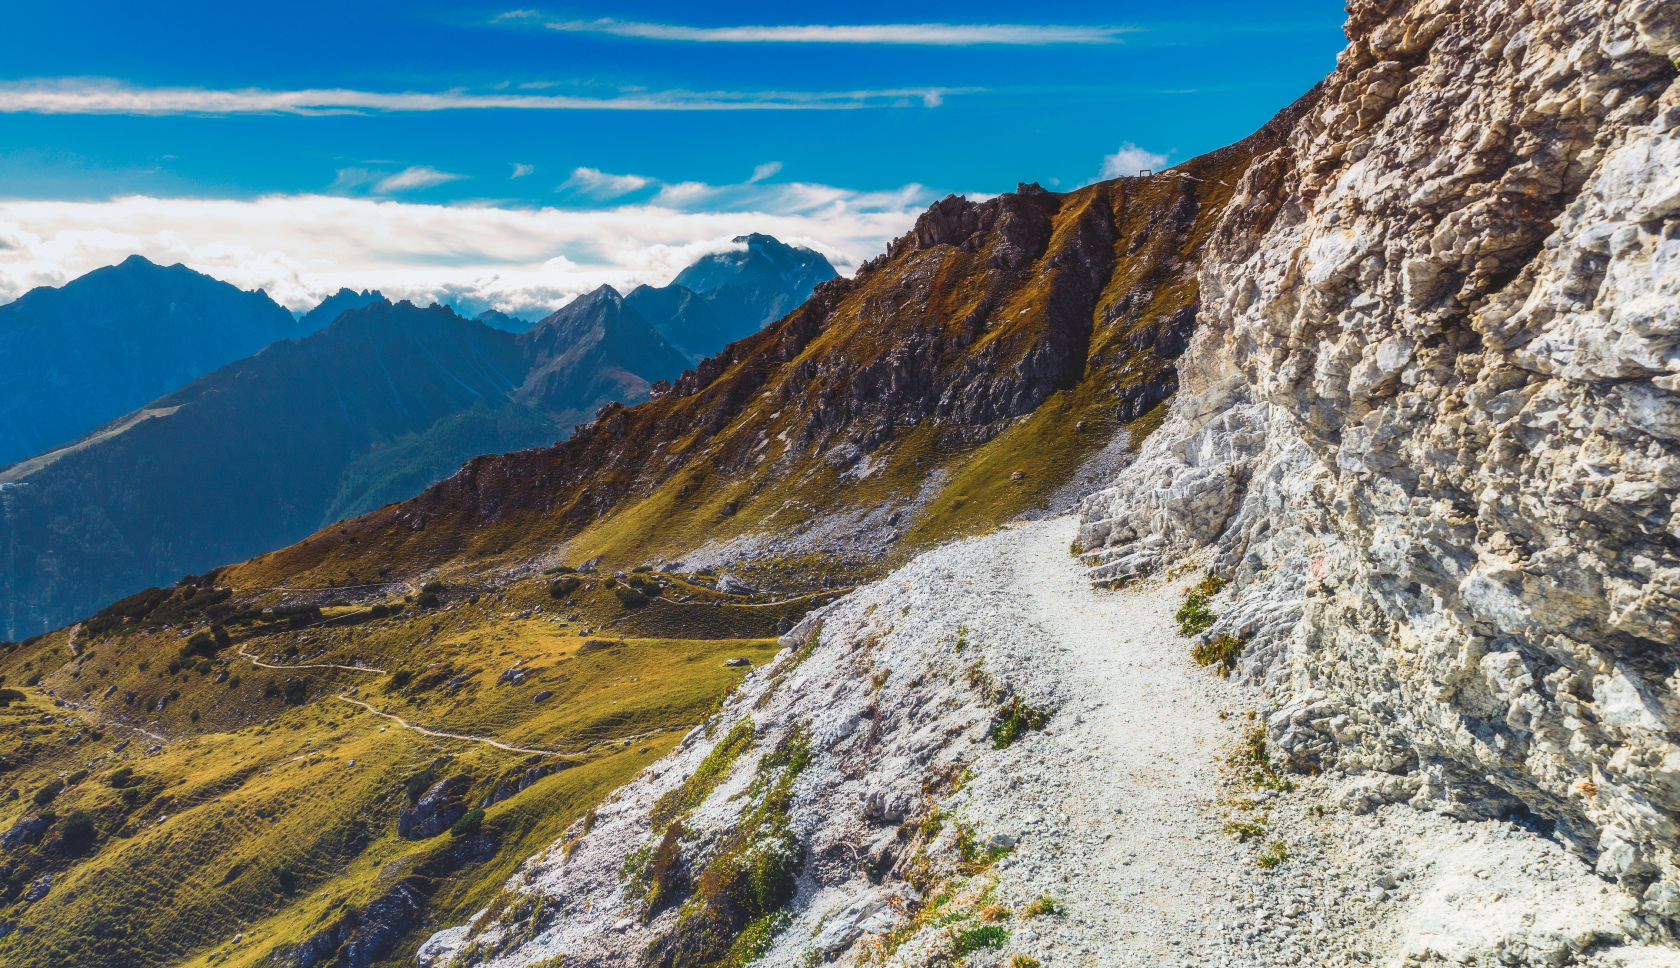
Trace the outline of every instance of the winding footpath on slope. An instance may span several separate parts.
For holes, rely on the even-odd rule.
[[[308,669],[331,668],[355,672],[368,673],[383,675],[387,674],[385,670],[375,667],[364,665],[355,666],[330,663],[302,664],[304,663],[287,665],[266,663],[247,652],[241,647],[237,647],[238,654],[254,666],[262,668],[284,671],[299,669]]]
[[[485,737],[431,730],[410,723],[394,714],[382,711],[363,701],[341,695],[334,697],[345,702],[360,706],[377,715],[395,722],[405,728],[430,737],[460,740],[480,743],[511,752],[552,756],[565,756],[565,754],[550,750],[518,747]]]

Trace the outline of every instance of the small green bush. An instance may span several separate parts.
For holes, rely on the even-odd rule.
[[[190,711],[189,718],[191,722],[196,723],[200,720],[200,713],[197,709]]]
[[[638,574],[652,572],[652,566],[648,565],[640,565],[642,566],[637,566],[632,569],[632,573]]]
[[[25,685],[28,687],[37,687],[43,678],[43,672],[36,671],[26,680]]]
[[[555,581],[550,585],[549,592],[553,599],[562,599],[569,595],[581,586],[581,580],[574,576],[569,576]]]
[[[26,698],[26,694],[17,689],[5,688],[0,690],[0,709],[15,701],[24,701]]]
[[[133,777],[134,771],[132,767],[123,766],[113,771],[107,778],[107,782],[111,787],[120,789],[128,785],[129,780]]]
[[[54,779],[41,788],[33,795],[32,800],[37,807],[44,806],[55,798],[66,787],[62,780]]]
[[[76,845],[85,844],[95,839],[97,833],[93,816],[84,810],[76,810],[66,817],[60,827],[60,835],[67,844]]]
[[[1209,628],[1214,624],[1216,617],[1207,606],[1208,600],[1215,594],[1225,587],[1225,580],[1209,575],[1188,590],[1186,602],[1175,615],[1175,620],[1179,622],[1181,635],[1188,637],[1196,635]]]
[[[67,787],[76,785],[87,778],[89,774],[89,770],[83,769],[70,773],[65,779],[65,784]]]
[[[455,822],[450,828],[450,832],[453,837],[459,837],[467,835],[479,829],[486,813],[481,809],[474,809]]]
[[[441,582],[434,581],[423,584],[421,591],[424,592],[443,593],[447,590],[447,586]]]
[[[1217,618],[1207,606],[1205,597],[1193,593],[1175,615],[1175,620],[1180,623],[1180,635],[1187,637],[1196,635],[1212,626]]]
[[[424,591],[417,599],[415,603],[418,608],[427,609],[435,608],[439,605],[441,600],[439,595],[433,591]]]
[[[195,671],[201,675],[206,675],[213,671],[214,667],[212,660],[206,658],[199,661],[195,667]]]
[[[181,660],[177,659],[171,661],[168,666],[168,674],[173,675],[178,674],[182,667]]]
[[[413,670],[407,669],[401,669],[392,674],[390,683],[387,691],[392,691],[401,689],[407,686],[414,676]]]
[[[620,586],[612,590],[624,608],[634,608],[646,605],[649,599],[646,595],[634,588]]]

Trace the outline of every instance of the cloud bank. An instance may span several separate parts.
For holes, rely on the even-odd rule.
[[[959,46],[994,45],[1106,44],[1116,42],[1130,27],[1000,24],[950,24],[942,23],[847,25],[748,26],[706,28],[617,20],[605,18],[593,20],[548,21],[543,26],[562,32],[596,33],[641,39],[717,43],[801,43]],[[541,14],[528,10],[515,10],[495,18],[503,22],[541,19]]]
[[[885,249],[890,240],[907,231],[933,194],[917,184],[877,194],[810,184],[713,186],[693,182],[664,187],[651,201],[589,210],[503,207],[485,204],[431,205],[384,199],[304,194],[244,200],[175,199],[135,196],[102,201],[0,201],[0,302],[9,302],[36,285],[57,285],[136,253],[162,264],[180,263],[246,289],[262,288],[289,309],[306,309],[341,287],[381,289],[390,299],[453,303],[469,313],[492,308],[527,316],[541,315],[605,283],[626,291],[641,283],[662,285],[701,254],[728,249],[736,235],[759,231],[821,251],[844,272]]]
[[[916,99],[928,107],[938,106],[947,95],[971,93],[980,89],[927,87],[821,92],[779,91],[736,92],[732,91],[697,92],[680,90],[628,93],[612,97],[512,94],[475,94],[462,91],[382,93],[344,89],[313,89],[280,91],[251,88],[222,90],[192,87],[145,87],[105,78],[54,78],[0,82],[0,113],[170,115],[290,114],[307,116],[375,112],[420,112],[475,109],[661,111],[780,110],[820,110],[901,107]]]

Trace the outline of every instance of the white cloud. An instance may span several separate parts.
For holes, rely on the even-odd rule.
[[[172,115],[282,114],[321,115],[383,111],[432,111],[467,109],[663,111],[670,110],[802,110],[894,107],[909,98],[919,98],[926,107],[938,106],[946,96],[981,90],[976,88],[917,88],[823,92],[805,91],[627,91],[615,97],[467,93],[463,91],[386,93],[338,89],[279,91],[250,88],[231,90],[179,87],[144,87],[104,78],[57,78],[0,82],[0,113]]]
[[[756,183],[777,174],[784,167],[780,161],[772,161],[755,166],[753,174],[748,180],[749,184]]]
[[[1126,141],[1115,154],[1104,156],[1100,173],[1099,180],[1105,180],[1119,177],[1135,176],[1142,170],[1157,170],[1169,159],[1167,155],[1150,152]]]
[[[598,33],[643,39],[702,42],[753,43],[775,42],[782,43],[875,44],[959,46],[997,44],[1008,45],[1091,44],[1115,43],[1130,27],[999,24],[955,24],[935,23],[913,24],[757,26],[706,28],[606,19],[588,21],[553,21],[545,25],[556,31]],[[521,10],[502,15],[495,20],[533,20],[533,11]]]
[[[569,178],[556,190],[573,192],[593,199],[604,200],[619,197],[641,189],[654,183],[654,179],[633,174],[619,175],[605,173],[598,169],[586,167],[580,167],[573,170]]]
[[[430,166],[414,166],[379,180],[374,187],[375,192],[385,194],[412,189],[429,187],[469,177],[464,175],[442,172]]]
[[[821,251],[844,272],[876,254],[909,228],[933,194],[917,184],[878,194],[810,184],[712,186],[685,182],[670,204],[656,201],[595,209],[507,208],[481,204],[433,205],[365,197],[291,195],[245,200],[175,199],[135,196],[102,201],[0,201],[0,302],[10,301],[36,285],[57,285],[136,253],[164,265],[178,262],[246,289],[262,288],[288,308],[304,309],[341,287],[381,289],[389,298],[449,302],[474,312],[491,307],[522,314],[542,314],[604,283],[627,291],[640,283],[664,284],[700,254],[727,249],[735,236],[759,231]]]
[[[520,163],[510,163],[514,169],[513,173],[510,177],[514,179],[532,174],[535,170],[533,165]]]

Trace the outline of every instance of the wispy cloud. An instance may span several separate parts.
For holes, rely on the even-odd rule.
[[[452,181],[463,179],[469,176],[444,172],[430,166],[415,166],[381,179],[374,186],[375,191],[383,194],[413,189],[430,187]]]
[[[748,180],[747,184],[753,184],[759,182],[776,174],[784,167],[780,161],[771,161],[755,167],[752,175]]]
[[[514,170],[510,178],[515,179],[529,175],[535,172],[534,166],[530,164],[516,163],[510,163]]]
[[[605,173],[598,169],[586,167],[580,167],[573,170],[569,178],[555,190],[575,193],[598,200],[612,199],[634,192],[654,183],[654,179],[633,174],[619,175]]]
[[[564,32],[595,33],[654,40],[725,43],[810,43],[960,46],[995,45],[1109,44],[1134,29],[1125,27],[1010,24],[951,24],[943,23],[897,24],[700,27],[605,19],[590,20],[560,20],[544,22],[547,28]],[[503,22],[529,22],[542,19],[540,14],[529,10],[515,10],[494,19]]]
[[[888,192],[865,192],[814,184],[710,186],[690,181],[682,192],[687,204],[651,201],[591,208],[515,208],[481,204],[433,205],[382,198],[314,194],[273,196],[252,200],[178,199],[136,196],[100,202],[0,201],[0,302],[11,301],[33,286],[59,284],[137,252],[163,265],[179,262],[247,289],[262,288],[289,308],[305,309],[342,286],[379,289],[393,299],[452,302],[473,312],[492,307],[515,313],[543,313],[605,283],[627,291],[640,283],[663,284],[701,254],[731,248],[731,238],[757,231],[820,250],[844,272],[885,249],[892,239],[906,232],[934,194],[917,184]]]
[[[1104,180],[1127,176],[1135,176],[1142,170],[1158,170],[1168,159],[1168,155],[1153,153],[1128,142],[1121,145],[1118,151],[1103,158],[1099,180]]]
[[[0,82],[0,113],[171,115],[287,114],[312,115],[377,112],[419,112],[472,109],[661,111],[778,110],[807,110],[897,107],[916,99],[929,108],[941,104],[945,96],[975,92],[981,89],[928,87],[820,92],[780,91],[635,91],[611,97],[471,93],[463,91],[386,93],[341,89],[268,90],[255,88],[215,89],[188,87],[146,87],[102,78],[60,78]]]

